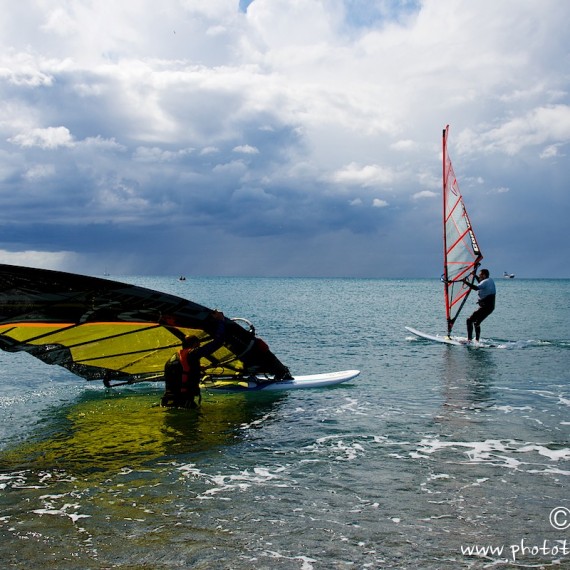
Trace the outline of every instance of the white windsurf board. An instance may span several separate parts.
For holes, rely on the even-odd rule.
[[[276,391],[327,387],[336,385],[350,380],[356,377],[360,374],[360,370],[347,370],[327,373],[299,376],[294,377],[293,379],[274,382],[268,382],[261,379],[258,382],[250,380],[245,380],[238,382],[230,380],[226,381],[219,381],[212,384],[205,383],[203,386],[206,390],[214,392],[271,391]]]
[[[467,345],[466,341],[462,342],[457,338],[439,335],[434,335],[420,331],[411,327],[405,326],[406,330],[419,337],[436,342],[453,345]]]

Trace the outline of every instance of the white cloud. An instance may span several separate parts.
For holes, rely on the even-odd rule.
[[[135,151],[133,158],[136,161],[153,163],[156,162],[160,163],[173,162],[180,160],[192,155],[194,149],[179,149],[175,151],[170,151],[157,147],[138,147]]]
[[[560,150],[563,146],[562,142],[547,146],[540,154],[540,159],[546,159],[561,156]]]
[[[233,148],[233,152],[244,154],[258,154],[260,150],[252,146],[245,144],[247,145],[239,145]]]
[[[203,156],[209,155],[211,154],[215,154],[219,152],[218,148],[213,146],[209,146],[202,149],[201,148],[200,155]]]
[[[481,134],[470,131],[463,132],[461,143],[463,150],[470,149],[476,149],[491,152],[497,150],[512,156],[529,147],[534,147],[548,143],[552,143],[549,147],[551,152],[554,145],[570,142],[570,105],[559,104],[546,106],[530,109],[523,115],[508,119],[496,127],[492,128]]]
[[[118,153],[127,151],[127,147],[117,142],[115,138],[107,139],[100,136],[88,137],[86,139],[79,141],[75,141],[73,146],[81,149],[85,148],[92,151],[109,151]]]
[[[392,183],[396,177],[395,173],[391,169],[376,165],[368,165],[362,166],[356,163],[351,163],[342,169],[334,173],[331,177],[332,181],[340,184],[357,185],[365,187],[388,184]]]
[[[40,27],[41,30],[48,32],[52,32],[61,36],[65,36],[69,35],[75,31],[75,22],[71,15],[61,7],[58,7],[50,13],[46,13],[46,21]]]
[[[69,147],[73,145],[73,138],[67,127],[59,127],[36,128],[24,133],[16,135],[8,140],[14,144],[23,147],[38,147],[44,149],[55,149],[59,147]]]
[[[375,198],[372,203],[373,207],[379,208],[383,208],[388,206],[390,204],[384,200],[377,198]]]
[[[422,199],[430,199],[435,198],[440,196],[440,194],[438,194],[432,191],[425,190],[416,193],[411,197],[415,200]]]
[[[417,143],[415,141],[408,139],[404,140],[400,140],[395,142],[390,145],[393,149],[400,151],[405,151],[412,150],[416,148],[417,148]]]
[[[123,221],[136,218],[137,211],[148,211],[150,206],[149,201],[139,196],[136,188],[121,180],[107,180],[93,197],[92,202],[92,206],[103,212],[114,212],[118,220]]]
[[[213,173],[218,174],[230,175],[241,176],[245,173],[247,168],[245,163],[241,160],[234,160],[224,163],[217,164],[213,169]]]
[[[54,176],[56,171],[54,164],[35,164],[28,169],[25,173],[24,176],[27,180],[32,181],[38,181],[42,179],[49,178]]]
[[[46,73],[37,69],[24,67],[20,69],[14,69],[0,68],[0,78],[5,79],[10,83],[16,86],[32,87],[49,86],[53,83],[53,77]]]

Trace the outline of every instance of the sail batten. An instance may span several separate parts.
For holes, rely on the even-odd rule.
[[[463,283],[463,279],[468,278],[472,284],[475,280],[476,271],[483,257],[468,215],[465,206],[448,152],[447,145],[449,125],[443,131],[442,151],[443,157],[442,169],[443,173],[443,230],[444,260],[443,275],[447,325],[447,331],[449,336],[459,314],[472,290]]]

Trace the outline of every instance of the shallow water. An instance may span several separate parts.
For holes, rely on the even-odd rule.
[[[156,405],[162,392],[160,384],[107,390],[21,354],[0,353],[0,556],[7,568],[223,568],[481,568],[493,566],[570,564],[569,530],[570,509],[570,386],[570,280],[498,280],[497,310],[483,325],[483,335],[499,347],[474,349],[441,345],[413,338],[403,327],[409,325],[432,333],[444,333],[441,284],[434,280],[187,279],[129,277],[124,280],[176,294],[253,321],[260,335],[296,374],[359,368],[362,376],[345,385],[328,389],[266,394],[207,395],[199,412],[162,409]]]

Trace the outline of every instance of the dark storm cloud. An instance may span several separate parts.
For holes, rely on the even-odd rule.
[[[450,151],[477,234],[492,270],[539,276],[568,276],[566,231],[568,152],[570,114],[565,63],[569,47],[565,27],[570,7],[553,1],[521,3],[515,13],[501,2],[391,2],[329,1],[165,2],[158,8],[148,0],[73,4],[22,2],[16,6],[3,0],[0,70],[0,259],[94,272],[178,273],[182,270],[198,274],[412,276],[439,276],[441,259],[441,128],[451,123]]]

